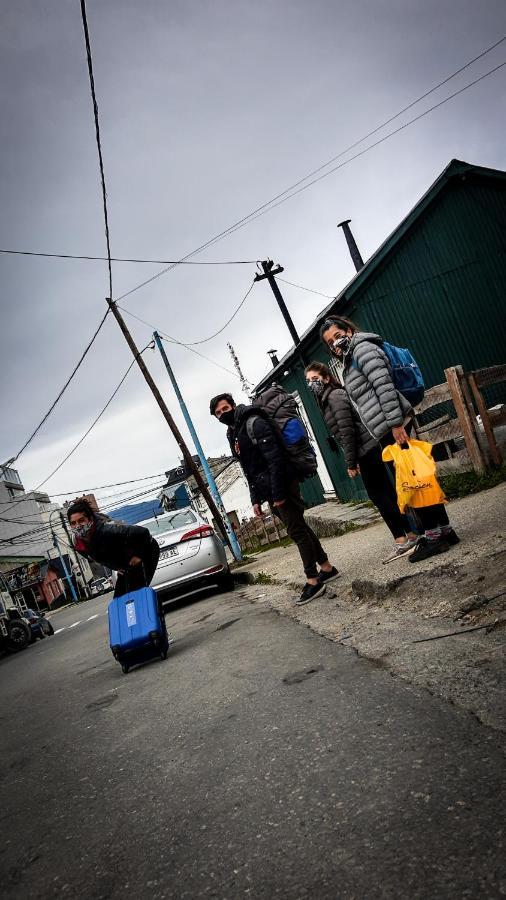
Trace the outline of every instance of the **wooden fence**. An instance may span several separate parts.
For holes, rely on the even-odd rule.
[[[493,430],[506,422],[506,407],[489,411],[483,393],[484,389],[506,381],[506,365],[498,365],[465,373],[460,365],[445,370],[446,381],[427,390],[422,402],[417,406],[415,424],[417,435],[421,440],[426,440],[435,446],[443,445],[446,457],[440,464],[440,470],[445,471],[472,467],[477,473],[484,473],[491,465],[500,466],[503,460],[502,453]],[[479,426],[477,415],[481,418],[483,432]]]
[[[261,547],[270,545],[278,542],[282,539],[287,536],[287,532],[283,524],[272,515],[264,517],[256,517],[245,523],[236,530],[236,535],[243,551],[258,551]]]

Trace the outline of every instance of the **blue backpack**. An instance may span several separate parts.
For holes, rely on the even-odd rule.
[[[407,349],[398,347],[383,340],[382,348],[387,356],[392,370],[392,379],[396,388],[410,403],[414,407],[420,403],[423,399],[425,390],[423,377],[419,367],[411,352]]]
[[[423,400],[425,390],[424,381],[420,368],[409,349],[398,347],[386,341],[382,341],[380,345],[387,357],[390,365],[393,383],[397,391],[403,395],[414,408]],[[351,362],[354,368],[359,368],[355,360]]]

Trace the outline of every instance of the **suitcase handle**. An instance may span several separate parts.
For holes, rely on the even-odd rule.
[[[138,566],[127,566],[123,573],[124,575],[127,592],[130,592],[130,588],[129,584],[128,573],[130,570],[134,570],[138,568]],[[141,565],[144,578],[145,586],[148,587],[145,568],[142,560],[140,564]]]

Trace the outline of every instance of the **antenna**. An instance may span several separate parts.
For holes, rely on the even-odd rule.
[[[247,380],[244,375],[240,366],[239,360],[235,352],[234,348],[230,342],[228,342],[227,346],[229,350],[236,370],[240,380],[243,392],[249,397],[253,389],[253,385],[249,382]]]

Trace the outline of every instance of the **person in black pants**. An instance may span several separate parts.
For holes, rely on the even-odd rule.
[[[67,515],[73,534],[74,549],[88,559],[99,563],[119,572],[113,597],[119,597],[150,584],[157,566],[160,552],[159,544],[145,527],[134,525],[125,525],[108,520],[94,510],[84,498],[73,502],[67,509]]]
[[[262,516],[262,502],[268,502],[272,511],[285,525],[289,536],[297,545],[302,561],[306,578],[306,584],[296,605],[304,605],[325,592],[327,583],[338,577],[337,569],[329,563],[327,555],[319,540],[304,518],[305,507],[300,491],[300,487],[283,445],[283,438],[276,431],[267,414],[257,407],[242,405],[236,406],[231,394],[221,394],[210,400],[210,413],[228,427],[227,435],[233,455],[239,460],[249,485],[254,514]]]
[[[343,365],[343,383],[349,398],[362,423],[372,437],[384,446],[395,443],[403,446],[409,442],[409,431],[414,413],[410,403],[395,386],[390,361],[383,347],[383,338],[378,334],[361,332],[353,322],[341,316],[330,316],[321,326],[320,337],[330,353],[340,359]],[[418,539],[416,546],[410,556],[410,562],[416,562],[449,551],[452,545],[459,543],[459,539],[449,522],[444,504],[434,504],[420,513],[417,507],[417,514],[424,528],[424,535]]]
[[[363,425],[354,409],[345,390],[334,377],[328,367],[315,360],[306,367],[305,374],[308,387],[315,397],[330,432],[342,448],[344,455],[349,477],[354,478],[360,474],[368,496],[377,508],[394,538],[394,558],[412,550],[417,540],[417,535],[412,531],[407,517],[400,512],[393,478],[381,457],[382,443],[374,439]]]

